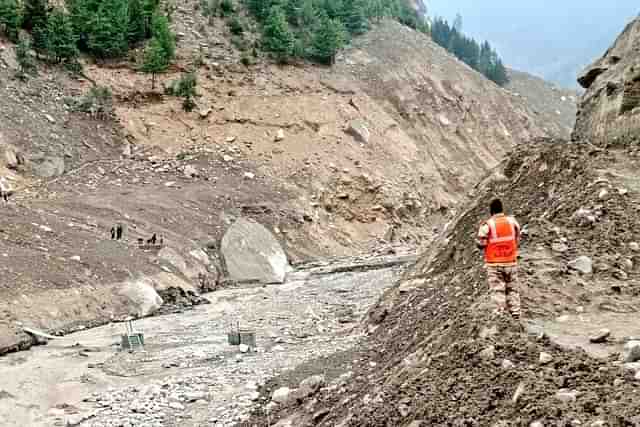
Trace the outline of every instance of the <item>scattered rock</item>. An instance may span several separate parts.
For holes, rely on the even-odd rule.
[[[5,163],[7,167],[11,169],[15,169],[19,166],[19,162],[17,153],[14,147],[6,147],[5,150]]]
[[[244,178],[246,179],[250,179],[250,180],[255,178],[255,174],[251,172],[245,172],[244,174]]]
[[[622,355],[622,361],[626,363],[635,362],[640,361],[640,341],[629,341],[624,345]]]
[[[181,403],[177,402],[170,402],[168,406],[172,409],[179,411],[182,411],[186,408]]]
[[[591,274],[593,271],[593,264],[591,258],[585,256],[581,256],[576,259],[568,263],[568,268],[578,271],[583,274]]]
[[[525,389],[525,384],[522,382],[520,382],[517,387],[512,398],[512,404],[516,404],[524,393]]]
[[[495,358],[495,348],[493,345],[486,348],[479,353],[480,357],[485,360],[491,360]]]
[[[320,375],[315,375],[310,377],[309,377],[302,381],[298,389],[298,397],[303,399],[308,397],[316,393],[325,383],[325,377]]]
[[[589,339],[591,343],[602,343],[606,342],[611,333],[612,332],[608,329],[602,329],[596,334],[590,337]]]
[[[634,252],[639,252],[640,250],[640,244],[639,244],[636,242],[630,242],[629,245],[629,249]]]
[[[504,359],[501,365],[502,368],[506,370],[511,369],[515,366],[514,363],[507,359]]]
[[[56,121],[51,115],[47,114],[44,115],[44,116],[50,123],[54,124]]]
[[[239,350],[241,353],[245,353],[249,352],[250,349],[248,345],[244,344],[240,344],[239,346]]]
[[[568,403],[573,402],[577,400],[577,394],[575,391],[571,391],[563,389],[562,389],[557,392],[555,398],[563,402]]]
[[[186,165],[183,172],[186,178],[193,178],[198,176],[198,172],[196,168],[195,167],[191,165]]]
[[[441,115],[438,115],[438,119],[441,125],[443,126],[447,126],[451,125],[451,121],[443,114],[439,114]]]
[[[640,372],[640,362],[631,362],[629,363],[624,363],[622,367],[624,372],[630,372],[634,374],[638,372]]]
[[[231,137],[227,137],[226,140],[227,143],[232,143],[236,141],[236,137],[234,136],[229,136]]]
[[[539,362],[544,365],[545,365],[549,363],[553,360],[553,355],[552,357],[549,353],[543,352],[541,352],[539,356]]]
[[[554,242],[552,245],[552,249],[553,251],[558,253],[562,253],[566,252],[569,248],[565,243],[561,242]]]
[[[363,120],[358,119],[352,121],[346,131],[346,133],[351,135],[358,141],[364,143],[369,143],[370,139],[370,133],[368,128]]]
[[[633,269],[633,261],[630,259],[626,258],[621,261],[621,265],[624,271],[629,272],[631,272]]]
[[[530,427],[544,427],[544,424],[540,421],[535,421],[530,424]]]
[[[284,140],[285,136],[284,131],[283,129],[279,129],[276,134],[275,139],[276,142],[280,142],[280,141]]]
[[[490,327],[484,327],[481,331],[479,335],[480,339],[486,339],[494,336],[498,334],[498,330],[496,326],[494,325]]]
[[[606,189],[602,189],[599,193],[598,198],[603,201],[605,201],[609,199],[610,197],[609,191]]]
[[[281,387],[273,392],[272,396],[272,400],[277,403],[282,404],[286,404],[289,399],[292,390],[287,387]]]
[[[628,279],[628,275],[625,271],[619,270],[617,270],[613,272],[613,277],[619,280],[624,281]]]

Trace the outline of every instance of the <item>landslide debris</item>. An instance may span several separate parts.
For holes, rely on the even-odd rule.
[[[624,365],[613,348],[611,356],[595,360],[580,348],[567,348],[552,340],[534,323],[525,325],[492,315],[480,253],[475,249],[474,236],[491,197],[500,196],[523,226],[520,278],[526,318],[530,321],[574,314],[587,316],[626,313],[636,318],[640,309],[640,283],[637,272],[638,258],[636,241],[640,232],[637,203],[640,198],[639,190],[625,187],[624,175],[640,165],[624,148],[604,150],[585,144],[569,144],[562,141],[540,140],[515,148],[499,170],[479,185],[477,198],[442,233],[436,244],[368,314],[367,354],[353,361],[353,368],[347,380],[339,378],[302,403],[292,402],[277,414],[282,426],[528,426],[535,425],[640,426],[640,383],[632,366]],[[582,274],[567,267],[578,256],[590,257],[595,266],[592,274]],[[619,334],[611,340],[622,343],[626,338]]]

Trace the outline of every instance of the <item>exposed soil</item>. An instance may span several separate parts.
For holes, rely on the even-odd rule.
[[[310,400],[277,413],[282,425],[363,426],[408,426],[416,420],[427,426],[527,426],[538,420],[544,425],[587,425],[640,426],[640,385],[631,369],[622,369],[616,355],[625,339],[640,335],[640,326],[636,321],[640,307],[637,254],[632,248],[640,233],[637,208],[640,194],[625,184],[623,171],[639,166],[625,148],[605,150],[586,145],[541,141],[517,148],[496,175],[480,185],[477,200],[449,226],[435,245],[370,312],[367,362],[354,367],[352,380],[334,382]],[[529,332],[520,324],[493,317],[480,256],[473,240],[479,223],[486,215],[486,201],[495,195],[503,197],[510,211],[519,219],[525,231],[521,257],[521,284]],[[593,359],[580,347],[602,326],[611,328],[612,336],[594,353],[604,359]],[[568,262],[580,256],[590,256],[595,267],[593,274],[581,275],[568,267]],[[552,362],[540,363],[540,352],[551,354]],[[524,387],[515,405],[512,400],[520,383]],[[585,218],[581,209],[593,212],[593,217]],[[506,368],[502,365],[507,358],[512,363]],[[548,329],[550,338],[539,334]]]

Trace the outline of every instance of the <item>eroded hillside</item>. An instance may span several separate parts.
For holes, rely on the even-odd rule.
[[[509,83],[504,87],[512,92],[516,96],[521,96],[533,112],[539,123],[549,123],[543,127],[548,133],[561,138],[568,139],[574,128],[577,110],[577,104],[579,96],[577,91],[561,88],[538,77],[522,72],[514,70],[509,70]]]
[[[431,237],[431,227],[515,144],[544,133],[521,100],[512,96],[449,56],[426,37],[391,21],[382,23],[347,49],[332,69],[302,64],[279,67],[261,59],[248,68],[240,63],[225,24],[215,19],[211,26],[191,2],[178,7],[174,25],[179,36],[178,59],[169,73],[160,76],[160,87],[179,77],[179,72],[199,63],[197,111],[184,113],[178,99],[150,89],[150,76],[134,71],[128,63],[85,64],[86,79],[71,80],[56,70],[40,67],[39,75],[23,83],[16,81],[12,49],[3,50],[2,91],[4,166],[15,193],[3,217],[0,251],[13,261],[5,265],[1,304],[0,349],[9,351],[31,342],[20,330],[25,325],[60,332],[150,312],[144,291],[150,287],[162,292],[180,288],[187,303],[197,293],[213,289],[219,284],[218,243],[229,224],[241,216],[252,217],[270,228],[279,237],[293,262],[312,257],[361,253],[385,243],[413,246]],[[112,89],[115,117],[75,112],[76,101],[91,88],[92,81]],[[163,238],[164,249],[140,249],[138,239],[148,240],[153,234]],[[110,229],[118,223],[124,225],[125,239],[116,242],[110,238]],[[207,31],[193,30],[207,24]]]

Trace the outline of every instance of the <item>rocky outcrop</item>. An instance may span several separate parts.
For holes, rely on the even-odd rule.
[[[587,140],[597,144],[623,142],[636,139],[640,128],[640,81],[640,18],[636,18],[625,29],[605,55],[590,66],[579,76],[578,81],[586,91],[579,105],[576,126],[573,135],[574,140]]]
[[[283,283],[289,266],[287,256],[279,242],[265,227],[253,220],[240,218],[226,232],[221,243],[221,253],[229,278],[234,281],[239,282]]]

